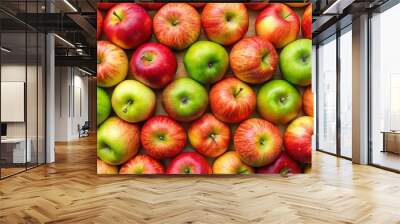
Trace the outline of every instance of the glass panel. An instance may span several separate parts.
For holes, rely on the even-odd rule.
[[[318,126],[318,146],[320,150],[332,153],[336,153],[336,95],[337,97],[336,88],[336,37],[334,36],[319,46],[318,51],[318,120],[317,118]]]
[[[380,14],[374,15],[371,20],[372,30],[372,53],[371,57],[372,61],[371,94],[372,94],[371,101],[371,119],[372,123],[371,127],[372,147],[372,163],[393,169],[400,170],[400,102],[398,97],[400,94],[400,71],[398,55],[400,48],[398,41],[400,38],[400,34],[397,30],[392,28],[398,26],[397,24],[400,19],[400,4]]]
[[[37,78],[38,86],[38,106],[37,104],[38,110],[38,144],[37,142],[38,150],[38,164],[42,164],[45,163],[46,154],[45,147],[45,68],[45,62],[46,58],[45,49],[45,35],[41,33],[38,36],[39,39],[38,44],[38,56],[39,60],[38,67],[38,80]]]
[[[351,26],[349,30],[346,29],[340,38],[340,67],[341,71],[340,76],[340,107],[341,135],[340,137],[341,141],[341,155],[350,158],[352,157],[352,35]]]

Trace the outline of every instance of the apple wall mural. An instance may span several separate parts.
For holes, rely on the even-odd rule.
[[[308,4],[257,3],[98,3],[97,22],[97,174],[201,174],[205,175],[234,174],[292,174],[305,173],[310,171],[313,128],[313,94],[311,90],[312,68],[311,14],[312,6]]]

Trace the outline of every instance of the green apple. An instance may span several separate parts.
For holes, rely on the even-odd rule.
[[[111,101],[114,112],[122,119],[129,122],[140,122],[145,120],[151,116],[155,110],[156,104],[156,95],[150,88],[139,82],[134,80],[125,80],[117,85],[114,90],[112,94]]]
[[[311,84],[312,76],[312,41],[309,39],[299,39],[291,43],[284,47],[280,54],[280,69],[283,74],[284,78],[291,83],[296,85],[303,86],[307,86]]]
[[[207,107],[208,101],[208,95],[206,89],[202,85],[195,81],[189,78],[185,77],[176,80],[169,84],[164,90],[162,94],[162,104],[167,114],[176,120],[186,122],[194,120],[200,117],[205,111]]]
[[[110,98],[106,91],[103,89],[99,87],[97,87],[97,126],[101,124],[103,121],[107,119],[111,112],[111,103]]]
[[[101,124],[97,131],[97,155],[100,159],[108,164],[113,165],[119,165],[127,161],[137,153],[140,146],[140,129],[138,125],[127,122],[119,118],[114,116],[109,118]]]
[[[183,61],[186,69],[190,77],[199,82],[203,84],[210,84],[215,82],[221,79],[227,71],[229,63],[229,59],[228,54],[224,47],[216,43],[209,41],[198,41],[191,46],[186,53]]]
[[[259,91],[257,97],[257,105],[258,111],[263,118],[273,123],[278,124],[285,124],[295,118],[301,108],[302,103],[302,99],[301,95],[297,89],[292,85],[288,82],[284,80],[273,80],[263,85]]]

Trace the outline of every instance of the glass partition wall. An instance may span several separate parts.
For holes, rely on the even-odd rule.
[[[1,140],[0,149],[0,178],[2,179],[15,174],[45,163],[45,70],[45,35],[17,19],[19,17],[27,14],[24,12],[34,13],[39,11],[39,1],[32,2],[22,1],[15,1],[18,11],[10,12],[1,7],[6,3],[0,3],[0,48],[1,46],[0,67],[1,94],[0,101]]]

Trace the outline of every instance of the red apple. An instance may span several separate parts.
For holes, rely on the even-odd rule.
[[[119,3],[113,3],[99,2],[97,6],[98,9],[103,10],[107,10],[118,4]]]
[[[269,4],[267,3],[246,3],[246,7],[252,10],[260,10],[264,8]]]
[[[101,38],[102,30],[103,22],[103,18],[102,14],[99,10],[95,10],[97,11],[97,31],[96,38],[99,39]]]
[[[236,131],[234,135],[234,144],[235,148],[239,155],[242,161],[251,166],[255,167],[259,167],[267,165],[273,162],[279,155],[281,153],[282,139],[279,129],[271,123],[265,120],[257,118],[253,118],[247,120],[240,124]]]
[[[284,152],[282,152],[278,158],[271,164],[267,166],[261,167],[256,170],[256,173],[269,174],[279,174],[286,175],[287,173],[291,173],[296,174],[301,173],[301,169],[297,163],[293,160]]]
[[[252,88],[243,82],[233,77],[227,77],[214,85],[211,89],[209,96],[211,109],[214,115],[219,119],[225,122],[232,123],[236,123],[242,121],[250,116],[254,112],[256,105],[256,96]]]
[[[230,151],[225,153],[216,159],[213,164],[213,173],[216,174],[250,174],[254,173],[254,172],[253,168],[247,165],[241,161],[239,156],[237,152],[235,151]]]
[[[312,39],[312,4],[309,4],[306,8],[303,15],[302,19],[301,24],[302,33],[304,38]]]
[[[157,10],[159,9],[167,3],[155,3],[151,2],[149,3],[136,3],[139,5],[148,10]]]
[[[208,113],[204,115],[200,118],[192,123],[188,131],[188,136],[191,144],[198,152],[207,157],[216,157],[224,153],[227,149],[229,145],[230,137],[230,127],[217,119],[213,115]]]
[[[164,87],[168,84],[174,79],[175,73],[177,69],[177,60],[173,52],[167,47],[158,43],[152,42],[150,43],[146,43],[142,45],[137,49],[136,49],[131,58],[130,65],[130,70],[135,78],[141,82],[152,88],[160,88]]]
[[[147,154],[157,159],[164,159],[171,158],[175,156],[182,151],[186,144],[186,134],[185,130],[179,123],[172,119],[167,116],[161,115],[157,115],[148,120],[144,125],[142,129],[141,136],[141,141],[144,148]]]
[[[181,50],[186,48],[190,45],[197,40],[200,34],[201,25],[200,16],[196,10],[191,6],[185,3],[169,3],[164,6],[155,14],[153,22],[153,27],[155,35],[159,42],[169,47],[174,49]]]
[[[236,77],[248,83],[255,84],[263,83],[268,80],[273,76],[277,69],[279,60],[278,59],[278,55],[274,47],[268,40],[259,37],[253,36],[251,37],[247,37],[243,39],[233,46],[230,55],[230,61],[231,67]]]
[[[206,159],[199,154],[195,152],[183,152],[171,161],[167,169],[167,174],[211,174],[212,170]]]
[[[119,173],[120,174],[163,174],[165,173],[163,165],[160,162],[153,158],[147,155],[137,155],[129,160],[121,166]]]
[[[123,80],[124,80],[127,75],[128,71],[128,57],[122,49],[107,41],[98,41],[97,44],[97,85],[103,87],[111,87],[116,85]]]
[[[296,119],[290,123],[286,130],[284,134],[283,141],[286,151],[291,158],[299,162],[304,163],[311,163],[312,142],[313,128],[313,118],[308,116],[303,116]]]
[[[97,159],[97,174],[118,174],[118,168],[117,166],[108,164],[99,159]]]
[[[307,87],[309,88],[306,88],[303,94],[303,112],[308,116],[314,117],[313,116],[314,110],[314,105],[313,94],[311,88],[312,87]]]
[[[293,41],[296,40],[299,29],[299,19],[297,14],[289,7],[284,4],[280,3],[269,4],[257,17],[256,22],[256,31],[257,35],[272,42],[276,48],[281,48]]]
[[[242,38],[246,33],[248,28],[249,18],[246,7],[243,3],[207,3],[202,12],[201,17],[202,26],[208,38],[214,42],[219,43],[223,45],[230,45],[236,42]]]
[[[107,13],[105,17],[103,26],[105,34],[109,40],[120,47],[124,49],[131,49],[136,47],[150,39],[152,32],[152,23],[151,19],[149,15],[143,8],[138,5],[134,3],[120,3],[110,9]]]

